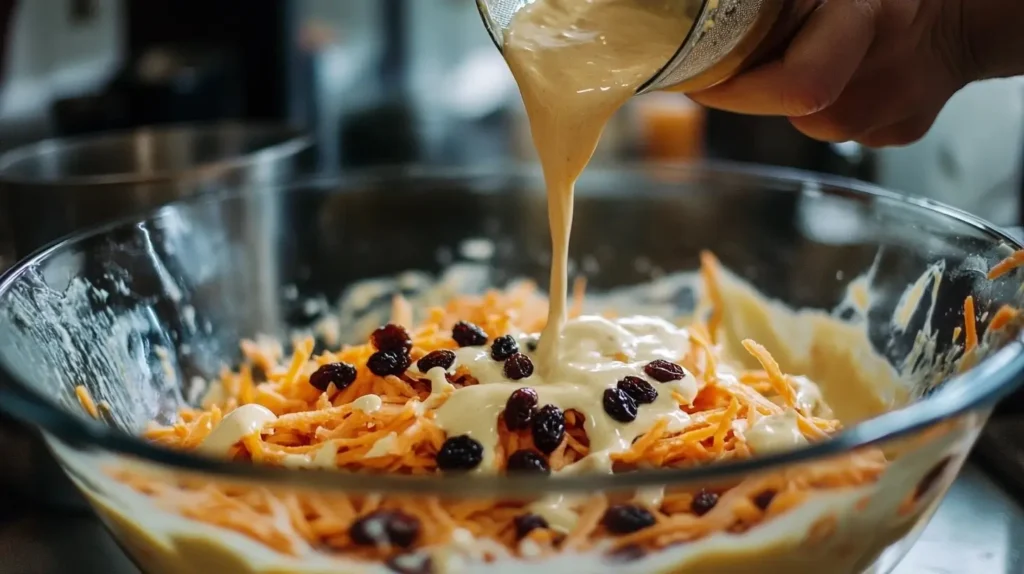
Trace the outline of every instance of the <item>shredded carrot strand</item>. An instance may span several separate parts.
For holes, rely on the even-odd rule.
[[[987,276],[989,280],[994,280],[1003,276],[1024,265],[1024,250],[1018,250],[1013,253],[998,263],[990,269]]]
[[[235,371],[227,370],[210,384],[218,387],[219,397],[200,408],[183,408],[178,421],[166,426],[151,424],[143,436],[165,447],[190,450],[198,447],[230,412],[243,405],[260,404],[278,417],[230,447],[229,458],[259,464],[313,466],[327,460],[342,471],[426,475],[438,473],[436,457],[447,437],[433,416],[448,395],[430,397],[430,388],[409,372],[401,376],[375,376],[366,366],[375,349],[368,343],[313,354],[313,339],[296,340],[288,357],[277,343],[261,340],[241,342],[245,362]],[[378,560],[392,556],[396,549],[360,546],[348,532],[355,521],[375,511],[398,509],[424,524],[416,546],[446,544],[462,529],[483,541],[494,541],[493,556],[521,552],[514,525],[516,518],[529,511],[529,501],[473,500],[402,496],[328,495],[303,492],[272,493],[251,486],[210,484],[192,479],[171,480],[118,469],[117,479],[181,515],[240,533],[279,552],[298,555],[310,548],[327,549],[361,559]],[[761,364],[761,370],[739,371],[736,380],[719,374],[726,368],[717,339],[725,316],[719,262],[709,253],[701,254],[701,274],[710,307],[709,317],[690,326],[690,346],[678,360],[702,382],[695,397],[664,387],[685,417],[660,419],[625,451],[610,455],[615,472],[643,468],[682,468],[753,456],[741,429],[765,416],[796,410],[799,429],[810,441],[822,440],[840,429],[839,421],[814,417],[796,408],[796,391],[770,352],[749,339],[742,344]],[[883,467],[876,458],[849,456],[822,466],[748,479],[723,491],[715,510],[699,517],[692,507],[695,492],[671,492],[650,508],[657,524],[632,534],[615,537],[615,546],[638,544],[654,548],[751,526],[797,507],[815,489],[848,487],[877,479]],[[476,297],[455,297],[438,308],[426,309],[421,324],[413,325],[414,307],[402,296],[391,299],[391,321],[407,326],[413,341],[413,361],[435,350],[456,348],[450,332],[456,321],[469,321],[481,327],[492,338],[506,333],[511,325],[532,333],[543,329],[548,305],[532,284],[524,283],[504,291],[491,291]],[[564,549],[584,551],[610,535],[602,524],[606,509],[618,502],[613,495],[586,495],[578,506],[575,526],[563,537],[543,528],[528,535],[543,555]],[[546,459],[556,472],[580,461],[592,453],[585,413],[566,411],[565,439]],[[357,366],[355,380],[341,390],[332,385],[325,391],[309,384],[310,374],[321,364],[343,362]],[[505,469],[512,452],[537,449],[530,431],[511,431],[498,423],[497,468]],[[381,408],[368,413],[356,408],[352,402],[371,393],[381,398]],[[575,282],[571,314],[582,313],[585,281]],[[478,383],[466,369],[456,369],[450,379],[456,387]],[[84,409],[95,417],[96,408],[85,388],[75,389]],[[769,487],[779,494],[762,510],[753,500]],[[252,376],[256,368],[266,374],[266,380],[257,383]],[[992,320],[1007,323],[1013,317],[1001,312]],[[628,361],[625,353],[609,355],[609,360]]]
[[[977,323],[975,313],[975,309],[973,296],[969,296],[965,299],[964,306],[964,331],[965,335],[964,352],[968,353],[972,351],[978,346]]]

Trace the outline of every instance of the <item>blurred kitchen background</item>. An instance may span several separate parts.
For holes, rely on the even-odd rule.
[[[497,162],[532,156],[522,108],[511,78],[479,20],[473,0],[0,0],[0,9],[15,8],[0,94],[0,152],[33,140],[146,125],[224,119],[287,121],[314,133],[320,171],[396,162],[450,164]],[[853,144],[827,145],[804,138],[781,119],[743,117],[703,110],[677,94],[655,94],[634,100],[609,129],[596,161],[643,158],[671,159],[716,158],[790,166],[863,178],[902,191],[951,203],[1008,226],[1020,222],[1024,150],[1024,85],[1019,79],[976,84],[956,97],[926,140],[907,148],[869,152]]]

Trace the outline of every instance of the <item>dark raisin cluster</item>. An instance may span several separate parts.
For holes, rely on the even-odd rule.
[[[552,404],[538,408],[539,398],[536,391],[528,386],[512,392],[506,403],[503,418],[507,429],[514,432],[530,428],[535,446],[545,454],[550,454],[561,444],[565,433],[565,418],[562,410]],[[544,459],[532,451],[518,451],[509,458],[509,471],[523,470],[540,471],[540,467],[531,457],[539,458],[543,465],[543,473],[550,472]],[[523,457],[522,460],[512,461],[517,456]]]
[[[482,462],[484,453],[482,444],[467,435],[459,435],[448,438],[443,444],[436,456],[436,461],[439,468],[444,471],[455,472],[462,472],[475,469]]]
[[[461,347],[481,346],[487,343],[488,338],[486,333],[478,326],[472,323],[464,321],[460,321],[453,326],[452,334],[454,341]]]
[[[357,374],[357,370],[353,365],[343,362],[337,362],[321,365],[309,378],[310,385],[322,392],[327,392],[332,383],[338,391],[344,390],[355,381]]]
[[[389,545],[404,548],[409,548],[414,544],[420,533],[421,525],[418,519],[414,517],[397,510],[379,510],[363,517],[352,524],[349,531],[350,537],[355,544],[366,546],[380,546]]]
[[[655,519],[652,513],[640,506],[625,504],[610,506],[603,516],[602,523],[608,531],[614,534],[630,534],[651,526],[655,524]]]
[[[704,490],[702,490],[696,494],[691,504],[691,509],[697,516],[702,516],[708,513],[717,505],[719,498],[718,494]]]
[[[616,387],[606,389],[603,396],[603,406],[606,413],[613,419],[619,422],[626,423],[634,421],[638,415],[638,409],[640,405],[653,403],[658,398],[658,392],[650,383],[638,377],[628,376],[618,382]]]
[[[410,366],[412,362],[410,355],[412,340],[408,332],[401,326],[394,324],[387,324],[374,331],[370,338],[371,344],[378,350],[371,355],[367,362],[367,368],[374,374],[381,377],[402,375]]]

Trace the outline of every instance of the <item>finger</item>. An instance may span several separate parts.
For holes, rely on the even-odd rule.
[[[893,146],[905,146],[917,142],[926,135],[934,124],[941,110],[922,113],[897,123],[878,129],[856,139],[856,141],[868,147],[877,148]]]
[[[915,80],[908,81],[905,76],[893,76],[890,72],[884,71],[867,77],[860,77],[845,90],[839,100],[823,111],[806,116],[790,118],[790,122],[800,131],[814,139],[831,142],[841,142],[854,140],[876,129],[892,125],[921,112],[921,101],[927,101],[928,89],[923,82]]]
[[[762,115],[805,116],[822,110],[837,100],[854,75],[867,53],[874,39],[879,0],[828,0],[809,17],[807,24],[790,45],[782,59],[769,63],[719,85],[692,95],[694,100],[710,107],[741,113]]]

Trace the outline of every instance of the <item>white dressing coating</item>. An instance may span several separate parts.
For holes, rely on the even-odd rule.
[[[397,445],[397,435],[394,431],[382,438],[377,440],[363,458],[367,459],[371,458],[375,458],[392,454],[396,451]]]
[[[752,451],[756,454],[766,454],[795,449],[807,444],[807,439],[799,429],[796,411],[787,411],[782,413],[763,417],[751,426],[745,433],[745,438]]]
[[[663,419],[668,421],[670,430],[680,430],[686,427],[690,417],[681,410],[674,393],[691,403],[701,389],[698,379],[688,372],[682,380],[662,383],[650,379],[644,372],[644,366],[657,359],[676,361],[689,350],[689,332],[660,318],[630,317],[612,320],[597,316],[584,316],[567,322],[560,341],[561,359],[544,375],[536,370],[531,377],[513,382],[503,374],[503,362],[492,360],[489,347],[467,347],[456,351],[457,359],[480,383],[455,390],[436,411],[436,422],[449,436],[468,435],[483,444],[484,456],[478,472],[495,472],[498,466],[494,454],[498,439],[498,421],[510,395],[519,388],[529,387],[537,392],[540,406],[555,405],[563,411],[576,410],[585,416],[584,428],[590,441],[590,453],[587,457],[597,459],[589,468],[611,472],[609,455],[627,451],[635,438],[643,434]],[[617,422],[603,410],[603,393],[628,375],[647,380],[659,393],[653,404],[639,405],[637,419],[628,423]]]
[[[260,432],[264,425],[277,419],[276,415],[265,407],[255,404],[247,404],[239,407],[226,415],[197,448],[198,452],[213,456],[226,457],[229,453],[231,448],[245,437]]]
[[[587,497],[560,495],[550,495],[528,505],[527,509],[532,513],[544,518],[551,529],[564,533],[570,533],[575,527],[579,518],[578,507],[587,501]]]
[[[381,397],[374,394],[368,394],[355,399],[351,404],[353,409],[360,411],[367,414],[371,414],[380,410],[383,404]]]
[[[806,377],[800,376],[792,376],[787,379],[794,388],[796,395],[796,403],[798,407],[813,415],[828,418],[832,418],[833,414],[831,410],[826,404],[820,387],[815,383]]]

